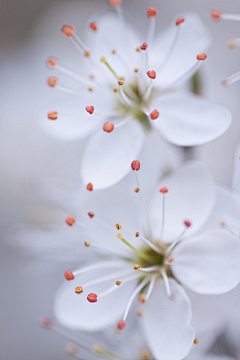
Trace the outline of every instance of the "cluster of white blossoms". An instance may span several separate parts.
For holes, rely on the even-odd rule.
[[[66,280],[57,292],[54,301],[54,312],[58,321],[66,328],[91,333],[108,330],[113,327],[118,334],[129,330],[129,316],[137,315],[136,334],[140,328],[148,347],[148,352],[134,355],[134,359],[177,360],[185,359],[200,340],[192,324],[192,312],[191,293],[202,295],[218,295],[226,293],[237,287],[240,281],[240,244],[239,237],[235,230],[238,216],[232,217],[232,209],[239,211],[238,200],[228,191],[216,186],[210,171],[204,164],[197,161],[186,162],[170,175],[155,181],[139,160],[147,137],[153,132],[159,132],[164,141],[179,147],[193,147],[214,140],[227,130],[231,122],[231,113],[227,108],[204,99],[188,90],[189,81],[207,58],[206,52],[211,44],[211,35],[197,14],[190,13],[182,14],[175,18],[163,32],[155,34],[158,10],[150,6],[147,10],[149,25],[147,33],[141,37],[124,16],[121,0],[109,0],[110,11],[93,17],[89,23],[85,40],[78,35],[73,25],[62,26],[62,33],[73,44],[80,55],[80,73],[75,72],[53,55],[47,59],[47,66],[55,73],[46,81],[50,87],[64,92],[66,99],[49,110],[45,125],[58,137],[68,139],[87,139],[80,163],[80,175],[83,186],[79,203],[79,213],[70,214],[66,219],[70,238],[72,229],[78,227],[80,243],[92,253],[86,265],[81,257],[79,268],[67,270],[64,275]],[[126,360],[120,355],[116,355],[103,346],[91,346],[74,341],[79,347],[112,360]],[[214,19],[238,19],[214,10],[211,14]],[[73,345],[67,352],[78,359],[84,359]],[[43,326],[64,333],[45,318]],[[153,163],[162,156],[154,152],[148,161]],[[143,184],[148,183],[152,197],[147,196]],[[235,82],[239,74],[228,78],[227,83]],[[66,330],[64,336],[72,339]],[[131,170],[132,176],[124,179]],[[145,180],[140,179],[143,172]],[[234,44],[240,43],[236,38]]]

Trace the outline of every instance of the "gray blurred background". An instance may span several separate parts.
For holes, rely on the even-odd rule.
[[[78,166],[81,147],[76,143],[67,144],[53,139],[36,126],[35,105],[39,97],[44,96],[46,71],[44,61],[47,56],[54,54],[54,48],[65,42],[59,35],[59,44],[52,43],[53,53],[49,54],[49,39],[46,39],[46,51],[44,51],[45,37],[54,30],[51,23],[54,14],[62,19],[63,23],[77,23],[79,30],[84,29],[86,21],[94,11],[107,9],[106,0],[51,1],[47,0],[0,0],[1,80],[0,86],[1,142],[0,156],[1,166],[1,177],[0,181],[1,203],[0,223],[1,227],[0,260],[1,273],[0,310],[1,325],[0,342],[0,360],[29,360],[68,359],[63,351],[64,341],[53,334],[44,331],[37,326],[38,319],[43,315],[51,313],[51,304],[52,296],[62,280],[62,272],[53,269],[50,273],[40,276],[39,273],[28,276],[24,257],[9,246],[8,242],[14,243],[14,238],[9,235],[9,229],[17,223],[25,222],[32,210],[31,198],[35,196],[41,202],[41,196],[36,189],[41,189],[42,180],[61,178],[76,190],[78,183]],[[227,12],[239,12],[239,0],[226,1],[222,0],[167,0],[124,0],[124,9],[130,19],[143,31],[147,28],[146,9],[149,5],[159,8],[158,27],[160,29],[179,13],[188,10],[196,10],[212,31],[214,42],[208,53],[208,58],[202,70],[203,92],[208,99],[229,106],[233,113],[233,123],[229,131],[219,139],[197,149],[197,157],[209,165],[219,183],[231,186],[231,181],[234,153],[240,138],[240,120],[239,103],[240,87],[239,82],[228,88],[223,88],[220,84],[221,79],[240,69],[239,50],[227,50],[226,43],[228,38],[240,35],[240,27],[238,23],[225,22],[215,23],[209,19],[210,8],[218,8]],[[45,23],[43,28],[43,18],[49,19]],[[42,57],[37,55],[42,51]]]

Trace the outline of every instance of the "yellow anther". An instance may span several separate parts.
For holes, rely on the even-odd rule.
[[[100,60],[100,62],[105,63],[106,61],[106,57],[101,57]]]
[[[119,90],[117,88],[113,88],[113,92],[115,93]]]
[[[138,232],[136,232],[135,235],[137,237],[139,237],[140,233]]]
[[[89,51],[85,51],[84,55],[86,56],[84,57],[90,57],[90,52]]]
[[[147,350],[142,353],[142,357],[144,360],[148,360],[150,358],[150,354]]]
[[[115,224],[116,229],[119,230],[123,227],[122,226],[120,223],[116,223],[118,224]]]
[[[123,238],[123,234],[121,233],[117,233],[116,236],[118,239],[122,239]]]
[[[90,76],[91,81],[92,80],[94,79],[94,75],[92,73]]]
[[[135,270],[139,270],[140,269],[140,265],[136,264],[135,263],[134,268]]]
[[[120,86],[124,85],[124,81],[123,80],[119,80],[121,81],[118,81],[118,85],[120,85]]]
[[[112,54],[116,54],[116,51],[114,50],[112,50]]]
[[[136,313],[137,316],[140,317],[143,315],[143,312],[140,310],[139,309]]]
[[[76,294],[80,294],[83,293],[83,288],[80,286],[75,288],[75,292]]]
[[[138,68],[134,68],[135,73],[137,73],[139,69]]]
[[[139,193],[140,192],[140,188],[138,187],[134,189],[134,192]]]
[[[140,48],[136,48],[136,52],[140,52]]]
[[[194,344],[198,345],[197,344],[199,343],[199,339],[197,338],[194,339]]]
[[[90,246],[90,242],[89,241],[85,241],[84,243],[86,247],[89,247]]]
[[[119,286],[121,285],[121,281],[120,280],[116,280],[116,285]]]
[[[88,91],[92,92],[94,90],[92,89],[94,88],[90,87],[89,86]]]

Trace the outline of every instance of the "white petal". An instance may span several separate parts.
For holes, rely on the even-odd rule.
[[[197,62],[196,57],[199,54],[204,52],[212,43],[210,32],[197,14],[191,13],[181,14],[186,20],[178,28],[173,20],[167,29],[159,34],[156,39],[154,45],[154,51],[151,58],[151,67],[157,71],[159,70],[159,75],[156,79],[156,83],[160,86],[165,88],[179,80],[188,72],[188,78],[190,78],[192,74],[191,69]],[[177,31],[180,31],[176,42],[174,46],[172,45]],[[169,57],[170,50],[171,49],[171,54]]]
[[[168,188],[169,192],[165,194],[165,216],[163,240],[166,242],[174,241],[181,233],[184,229],[183,221],[187,220],[191,221],[192,225],[187,231],[187,235],[190,235],[198,231],[205,223],[212,212],[215,201],[215,188],[213,179],[210,171],[203,163],[197,162],[190,162],[173,175],[160,183],[159,188],[166,186]],[[152,214],[154,234],[155,238],[158,239],[160,235],[162,216],[162,193],[156,193],[154,197],[152,205],[150,209]]]
[[[194,146],[206,143],[217,138],[225,132],[229,127],[231,123],[231,112],[224,106],[213,103],[202,98],[201,97],[185,91],[186,92],[170,92],[165,95],[160,95],[158,98],[154,99],[151,109],[157,109],[160,113],[159,118],[153,122],[153,124],[166,140],[178,146]]]
[[[81,178],[84,184],[91,182],[95,189],[102,189],[113,185],[123,179],[131,169],[131,162],[138,157],[144,145],[145,135],[141,127],[134,121],[130,121],[128,124],[115,129],[110,133],[104,132],[103,130],[99,132],[91,138],[86,147],[83,155],[80,170]]]
[[[239,144],[234,155],[234,164],[233,179],[232,184],[234,189],[240,194],[240,162],[239,158],[240,150],[240,144]]]
[[[176,360],[183,359],[189,352],[192,346],[195,334],[193,329],[190,324],[192,314],[190,301],[183,288],[173,279],[169,279],[172,293],[174,294],[174,299],[170,300],[167,295],[163,280],[158,281],[150,298],[143,309],[143,322],[145,335],[152,353],[156,360]]]
[[[237,234],[239,234],[240,228],[239,220],[240,212],[240,202],[239,195],[235,192],[227,188],[217,186],[217,192],[216,203],[213,211],[203,229],[203,231],[213,229],[219,229],[221,221],[225,222],[226,227]]]
[[[97,303],[91,303],[87,301],[87,295],[92,292],[98,294],[103,292],[115,284],[115,282],[118,278],[116,274],[116,279],[99,284],[86,287],[83,293],[78,296],[75,292],[75,287],[80,286],[94,279],[111,274],[111,272],[115,272],[119,262],[116,262],[116,266],[107,267],[104,269],[98,269],[89,273],[76,276],[74,280],[64,282],[55,294],[54,305],[54,310],[56,318],[62,325],[75,330],[96,331],[106,328],[116,323],[121,320],[126,306],[130,296],[136,285],[136,281],[134,280],[120,286],[113,292],[104,297],[98,299]],[[118,267],[119,273],[123,270],[127,271],[127,266],[123,267]],[[129,274],[133,271],[129,266]]]
[[[219,294],[227,292],[235,288],[240,281],[240,264],[239,260],[240,256],[240,242],[238,238],[229,234],[218,232],[207,232],[207,233],[196,236],[190,239],[186,239],[177,245],[172,254],[174,259],[172,270],[177,279],[184,285],[194,291],[201,294]]]

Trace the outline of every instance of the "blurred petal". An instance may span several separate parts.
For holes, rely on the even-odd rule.
[[[231,123],[231,112],[225,107],[221,105],[215,104],[204,99],[189,92],[170,92],[164,95],[161,95],[153,101],[152,108],[157,108],[160,113],[159,118],[153,122],[153,124],[166,140],[178,146],[194,146],[204,144],[217,138],[223,134],[229,127]]]
[[[201,294],[219,294],[227,292],[236,287],[240,281],[240,264],[239,260],[240,256],[240,242],[238,238],[230,234],[218,232],[213,233],[207,232],[207,233],[193,237],[179,243],[173,251],[172,253],[174,260],[172,267],[172,271],[180,282],[191,290]]]
[[[157,193],[155,194],[152,205],[150,209],[153,222],[154,235],[156,239],[160,236],[161,223],[162,219],[162,196],[165,196],[165,218],[163,239],[166,243],[174,240],[181,234],[184,229],[183,221],[187,220],[191,221],[191,226],[187,231],[188,236],[198,231],[204,224],[212,212],[215,201],[215,189],[214,182],[210,170],[202,163],[195,161],[189,163],[183,167],[172,176],[161,182],[159,188],[166,186],[170,192],[164,195]]]
[[[169,280],[172,293],[174,294],[174,299],[170,300],[167,295],[164,283],[161,279],[158,281],[150,298],[144,306],[143,319],[144,331],[151,352],[156,360],[164,360],[168,359],[175,360],[183,359],[189,353],[193,343],[195,333],[190,324],[192,313],[190,301],[184,290],[175,280],[170,278]]]
[[[95,189],[102,189],[113,185],[123,179],[131,169],[131,162],[138,157],[144,145],[145,135],[141,127],[135,121],[131,121],[127,124],[115,129],[110,133],[104,132],[103,130],[99,132],[91,138],[86,147],[83,155],[80,170],[81,178],[84,184],[91,182]]]

